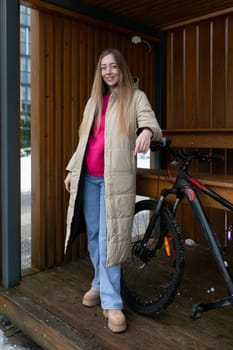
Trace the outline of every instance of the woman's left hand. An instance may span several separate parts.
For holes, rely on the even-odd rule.
[[[137,138],[136,141],[134,152],[135,156],[137,153],[141,153],[146,154],[148,151],[150,146],[152,134],[152,132],[150,129],[144,128]]]

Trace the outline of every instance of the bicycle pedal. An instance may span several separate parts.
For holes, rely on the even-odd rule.
[[[196,320],[200,318],[201,318],[203,311],[204,311],[203,306],[202,304],[194,304],[191,309],[190,316],[191,319]]]

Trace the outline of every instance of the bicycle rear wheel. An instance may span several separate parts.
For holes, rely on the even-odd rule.
[[[136,312],[146,315],[154,316],[167,307],[172,302],[175,297],[182,278],[184,267],[184,245],[179,228],[171,212],[166,206],[161,209],[159,214],[152,226],[144,256],[140,258],[137,253],[157,203],[155,200],[144,200],[136,203],[134,219],[131,240],[131,246],[128,258],[122,265],[122,296],[124,301]],[[157,244],[162,241],[162,245]]]

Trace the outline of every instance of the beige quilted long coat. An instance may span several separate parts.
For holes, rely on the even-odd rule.
[[[104,170],[105,190],[106,219],[107,231],[107,260],[106,264],[108,267],[118,263],[123,262],[126,258],[130,243],[131,228],[134,212],[136,189],[136,175],[134,150],[137,134],[137,130],[144,127],[149,127],[153,132],[153,139],[158,139],[162,137],[161,130],[150,104],[145,93],[135,88],[134,95],[129,110],[128,116],[132,131],[130,136],[118,133],[116,118],[116,104],[114,103],[117,91],[114,90],[110,98],[106,114],[105,129],[105,143],[104,156],[105,166]],[[71,227],[75,227],[78,232],[78,225],[72,225],[75,220],[77,224],[80,219],[77,215],[75,208],[80,207],[80,203],[76,202],[81,200],[80,191],[81,181],[80,181],[88,138],[93,123],[95,108],[96,106],[90,99],[85,108],[83,118],[88,118],[88,131],[86,135],[80,138],[77,148],[69,162],[66,169],[72,172],[71,179],[71,190],[67,218],[67,228],[65,244],[65,252],[69,248],[72,242],[73,238],[77,232],[71,232]]]

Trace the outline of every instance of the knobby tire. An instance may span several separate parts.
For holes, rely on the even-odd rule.
[[[136,312],[149,316],[154,316],[158,314],[170,304],[174,300],[181,282],[184,269],[184,244],[180,230],[171,212],[167,205],[162,207],[150,233],[146,252],[151,256],[147,259],[144,258],[140,259],[135,252],[144,236],[145,230],[157,204],[156,200],[145,200],[136,202],[134,219],[131,240],[131,245],[128,258],[122,265],[122,296],[124,301]],[[165,250],[164,239],[160,239],[161,235],[166,236],[169,251]],[[163,244],[154,254],[153,251],[159,239]]]

